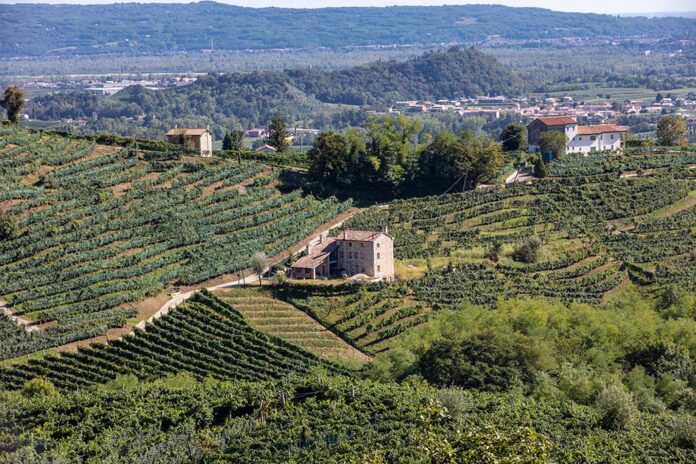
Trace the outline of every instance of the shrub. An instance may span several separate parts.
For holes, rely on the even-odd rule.
[[[696,449],[696,420],[690,418],[688,419],[682,419],[676,422],[674,426],[674,436],[679,447],[690,449]]]
[[[601,390],[597,398],[597,407],[600,412],[602,419],[601,419],[603,427],[609,430],[624,430],[629,428],[635,419],[637,408],[631,394],[625,391],[622,387],[614,385],[610,385]]]
[[[15,218],[5,213],[0,212],[0,241],[7,240],[13,238],[17,234],[18,228]]]
[[[46,379],[40,378],[35,378],[26,382],[25,382],[22,388],[22,394],[26,397],[31,399],[54,396],[58,394],[56,389],[53,383]]]
[[[517,261],[528,263],[534,263],[539,260],[541,252],[542,241],[538,236],[534,235],[526,238],[519,243],[516,247],[513,254],[513,259]]]

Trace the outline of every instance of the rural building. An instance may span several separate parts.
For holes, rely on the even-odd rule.
[[[170,143],[194,147],[199,150],[201,156],[212,156],[212,134],[208,128],[174,128],[167,132],[167,138]]]
[[[319,243],[314,246],[308,246],[307,254],[296,261],[291,267],[291,277],[299,279],[314,279],[324,277],[339,276],[345,274],[351,276],[361,274],[377,279],[390,281],[394,279],[393,238],[387,232],[375,231],[344,230],[338,237],[320,237]]]
[[[537,153],[539,149],[539,140],[542,133],[550,131],[557,131],[565,134],[567,140],[566,153],[588,153],[598,151],[609,151],[623,149],[626,136],[627,128],[613,124],[606,124],[583,126],[579,126],[575,117],[569,116],[552,116],[548,117],[539,117],[533,120],[527,127],[529,153]]]
[[[272,146],[267,144],[263,144],[255,149],[255,152],[260,153],[274,153],[278,151]]]

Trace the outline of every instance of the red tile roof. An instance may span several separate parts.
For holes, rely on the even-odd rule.
[[[550,126],[563,126],[571,124],[577,124],[576,118],[571,116],[552,116],[548,117],[541,117],[535,118],[545,125]]]
[[[614,132],[626,132],[629,130],[625,127],[614,124],[602,124],[600,125],[578,126],[577,131],[577,135],[595,135]]]
[[[174,128],[167,132],[167,136],[185,135],[190,136],[200,136],[210,131],[205,128]]]

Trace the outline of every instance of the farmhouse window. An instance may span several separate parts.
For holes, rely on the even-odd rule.
[[[380,272],[381,272],[381,267],[379,264],[377,267],[377,271]]]
[[[590,140],[592,141],[596,140],[596,136],[590,136]]]
[[[381,257],[379,251],[376,256],[377,256],[377,259],[381,259],[379,258]]]

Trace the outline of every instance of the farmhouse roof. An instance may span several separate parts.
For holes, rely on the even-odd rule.
[[[629,130],[625,127],[614,124],[602,124],[600,125],[578,126],[577,131],[577,135],[595,135],[614,132],[626,132]]]
[[[328,237],[320,244],[310,249],[309,254],[298,259],[291,267],[294,268],[309,268],[313,269],[317,267],[328,258],[331,253],[338,248],[339,244],[335,238]]]
[[[547,126],[562,126],[572,124],[577,124],[576,118],[571,116],[551,116],[549,117],[538,117],[536,120],[540,121],[543,124]]]
[[[383,234],[392,237],[384,232],[380,231],[367,231],[346,229],[339,237],[341,240],[360,241],[371,242],[376,240],[378,238]]]
[[[263,144],[255,149],[255,152],[268,151],[277,152],[277,149],[274,147],[268,144]]]
[[[166,135],[169,136],[183,135],[190,136],[201,136],[210,131],[206,128],[174,128],[169,130]]]

